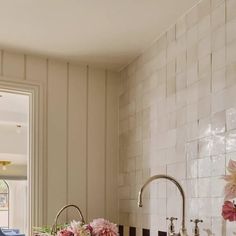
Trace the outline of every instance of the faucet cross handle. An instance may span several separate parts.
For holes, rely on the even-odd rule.
[[[167,217],[166,220],[169,220],[172,224],[174,220],[178,220],[178,218],[172,217],[168,218],[170,217]]]
[[[176,220],[178,220],[178,218],[172,217],[168,218],[168,217],[165,219],[170,221],[169,227],[168,225],[168,230],[169,236],[175,235],[175,227],[173,222]]]
[[[192,221],[195,225],[194,230],[193,228],[194,236],[200,236],[200,229],[199,231],[198,223],[203,223],[203,220],[196,219],[194,220],[190,220],[191,223]]]

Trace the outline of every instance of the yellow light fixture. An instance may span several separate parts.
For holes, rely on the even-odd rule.
[[[9,161],[0,161],[0,165],[2,166],[2,170],[4,171],[8,168],[6,167],[12,163]]]

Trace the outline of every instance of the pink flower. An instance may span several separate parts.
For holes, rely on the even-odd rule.
[[[73,232],[70,231],[66,229],[62,229],[64,230],[59,231],[57,235],[58,236],[73,236],[74,235]]]
[[[225,201],[230,200],[236,198],[236,184],[232,183],[228,183],[228,185],[227,183],[224,190],[225,194]]]
[[[235,174],[236,176],[236,161],[230,160],[227,168],[228,170],[231,174]]]
[[[222,209],[222,215],[225,220],[228,220],[232,222],[232,221],[236,221],[236,207],[234,203],[230,201],[226,201],[223,206]]]
[[[225,193],[225,200],[230,200],[234,198],[236,198],[236,161],[230,160],[227,168],[230,173],[229,175],[224,176],[224,180],[228,182],[224,189]]]
[[[86,225],[81,222],[72,221],[70,225],[67,229],[67,230],[71,232],[73,236],[91,236],[91,232],[92,230],[90,226],[88,225]]]
[[[98,219],[93,220],[90,224],[93,229],[92,234],[94,236],[118,236],[118,229],[116,224],[112,223],[107,220],[100,218]]]

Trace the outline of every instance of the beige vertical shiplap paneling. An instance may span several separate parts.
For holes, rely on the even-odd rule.
[[[16,79],[23,80],[25,77],[25,58],[23,54],[21,54],[9,52],[4,51],[3,54],[3,75],[14,80]]]
[[[11,80],[26,80],[25,84],[34,82],[41,84],[42,91],[39,92],[43,100],[43,107],[40,108],[45,112],[39,115],[40,122],[42,122],[46,135],[42,152],[43,159],[38,163],[44,167],[44,175],[40,180],[40,184],[43,184],[45,190],[42,195],[45,212],[41,208],[39,216],[43,215],[43,224],[52,224],[55,215],[62,206],[67,203],[73,203],[80,206],[85,216],[90,220],[97,217],[105,217],[116,222],[117,208],[117,178],[116,171],[117,165],[116,158],[118,153],[117,148],[117,125],[118,127],[117,114],[118,110],[116,105],[118,97],[116,79],[117,74],[108,72],[106,77],[105,70],[90,69],[88,74],[87,67],[72,65],[68,67],[67,63],[53,60],[48,60],[44,58],[31,55],[26,55],[4,51],[0,57],[0,74]]]
[[[54,61],[49,61],[48,70],[48,133],[48,177],[48,223],[51,224],[57,212],[60,208],[66,204],[67,196],[67,128],[67,64],[65,63]]]
[[[87,181],[88,185],[87,186],[88,190],[87,194],[88,204],[87,202],[88,212],[88,220],[90,220],[99,217],[105,217],[105,71],[103,70],[89,69],[88,97],[88,162],[87,175],[88,179]]]
[[[2,71],[2,67],[3,59],[2,61],[3,57],[3,52],[4,51],[0,50],[0,75],[2,76],[3,75]]]
[[[107,87],[106,96],[106,218],[114,222],[118,222],[118,194],[117,190],[118,168],[118,96],[119,74],[117,73],[108,72],[107,74],[106,89]]]
[[[42,82],[46,84],[47,82],[47,59],[33,56],[27,56],[26,59],[26,79],[29,80],[35,81]]]
[[[69,103],[68,112],[68,154],[68,202],[78,205],[81,209],[85,218],[86,216],[86,173],[87,143],[86,145],[87,137],[87,72],[87,66],[79,66],[69,65],[69,86],[68,105]],[[69,211],[69,219],[77,219],[78,217],[78,212],[75,218],[74,211]]]

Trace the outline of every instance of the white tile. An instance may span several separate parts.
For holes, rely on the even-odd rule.
[[[208,79],[209,78],[211,77],[212,63],[211,55],[210,54],[204,57],[199,59],[199,79],[204,78],[205,75]]]
[[[211,195],[211,182],[209,178],[199,178],[198,181],[199,192],[199,196],[200,198],[202,197],[207,198],[205,197],[210,197]],[[205,216],[204,211],[201,211],[202,210],[204,209],[202,208],[201,207],[200,205],[200,214],[203,212],[203,216],[204,214]],[[211,212],[207,212],[207,216],[208,214],[210,217]],[[205,204],[205,202],[202,206],[202,207],[207,205]],[[209,203],[208,205],[210,205]]]
[[[236,40],[236,17],[234,20],[227,22],[226,27],[226,34],[227,44],[229,44]]]
[[[211,180],[211,196],[215,198],[216,197],[224,197],[224,193],[225,181],[224,179],[217,177],[212,177]]]
[[[225,25],[224,25],[220,27],[215,30],[212,34],[212,51],[216,51],[225,46],[226,38],[225,32],[226,33]],[[227,40],[228,42],[228,38],[227,36]],[[228,33],[228,28],[227,31]]]
[[[198,24],[198,38],[200,39],[204,38],[209,31],[211,26],[211,20],[210,15],[208,15],[203,18],[201,18],[200,22]]]
[[[229,21],[236,18],[236,12],[235,10],[236,6],[236,2],[233,0],[226,0],[227,17],[227,21]]]
[[[212,9],[213,9],[220,5],[224,2],[226,1],[224,0],[211,0]]]
[[[231,109],[227,109],[226,112],[226,118],[227,130],[236,129],[236,108],[229,108]]]
[[[215,155],[224,154],[225,152],[225,135],[223,134],[215,134],[214,136],[213,134],[212,147],[212,153],[210,154]]]
[[[225,111],[223,111],[221,112],[215,113],[212,117],[212,133],[215,134],[224,133],[226,130],[226,116]]]
[[[211,35],[208,31],[208,34],[203,38],[199,41],[198,46],[198,58],[200,58],[206,56],[211,53]]]
[[[195,63],[193,64],[189,67],[187,69],[187,84],[188,86],[192,84],[198,80],[198,65],[199,64]]]
[[[212,126],[210,117],[205,117],[207,118],[200,119],[199,122],[199,138],[201,138],[206,137],[211,135],[212,131]]]
[[[227,45],[227,50],[226,48],[227,52],[226,51],[227,58],[227,63],[230,64],[236,63],[236,41],[232,42],[232,43]]]
[[[204,98],[210,95],[211,91],[211,85],[212,87],[211,78],[207,76],[205,77],[207,78],[203,78],[199,80],[198,84],[199,90],[199,95],[198,93],[199,99],[200,99]]]
[[[228,131],[226,135],[226,151],[229,152],[235,152],[236,150],[236,130],[230,130],[232,131]]]
[[[187,183],[187,194],[188,198],[197,198],[198,196],[198,179],[190,179],[192,180],[188,180]]]
[[[234,64],[228,65],[226,69],[226,84],[227,86],[231,86],[235,84],[236,84],[236,63]]]
[[[199,19],[201,19],[210,14],[211,8],[211,0],[202,0],[204,1],[200,1],[197,7],[198,7],[199,11],[198,9],[199,15]]]
[[[212,97],[211,105],[212,107],[212,113],[220,112],[221,111],[225,110],[226,104],[226,97],[227,91],[225,90],[221,90],[218,92],[213,94]]]
[[[188,142],[186,145],[186,150],[187,160],[196,159],[198,155],[198,141],[196,140],[197,141]]]
[[[177,91],[181,90],[186,89],[187,83],[187,79],[186,72],[183,72],[176,75],[176,91]]]
[[[168,44],[172,42],[173,41],[175,41],[176,37],[176,25],[172,26],[167,32],[167,42]]]
[[[189,48],[196,44],[197,44],[198,40],[198,26],[196,25],[192,27],[187,31],[187,47]]]
[[[186,52],[184,52],[182,53],[177,56],[176,63],[176,73],[179,73],[185,70],[186,68],[186,58],[187,60]]]
[[[198,22],[199,18],[199,11],[198,7],[196,7],[192,8],[187,14],[186,17],[186,21],[187,27],[188,29],[192,27]]]
[[[174,177],[175,178],[179,179],[179,180],[181,179],[182,180],[186,178],[186,164],[184,163],[175,163],[177,164],[173,164],[167,165],[167,174]]]
[[[218,27],[222,26],[225,22],[225,3],[223,3],[221,4],[213,10],[211,18],[212,29],[213,31],[217,29]]]
[[[187,140],[190,141],[197,139],[198,135],[198,124],[196,120],[195,122],[189,123],[187,126]]]
[[[180,127],[186,123],[186,116],[187,118],[186,108],[182,108],[184,109],[180,109],[177,111],[176,122],[177,127]]]
[[[223,48],[219,49],[219,50],[212,53],[212,71],[216,71],[224,67],[225,67],[226,57],[226,50],[224,46]]]
[[[176,26],[176,38],[178,38],[183,34],[186,32],[186,21],[185,17],[186,16],[182,17],[177,21]]]
[[[212,170],[211,175],[214,176],[223,176],[225,173],[225,163],[226,161],[225,156],[223,153],[222,155],[214,156],[212,156],[211,161],[212,159],[211,168],[211,172]]]
[[[213,142],[212,137],[205,137],[207,138],[203,138],[199,140],[199,157],[209,157],[212,153],[212,146]]]
[[[198,118],[198,104],[196,103],[192,104],[191,104],[187,106],[187,123],[189,123],[197,120]]]
[[[211,163],[211,158],[209,157],[207,158],[199,159],[198,162],[198,176],[199,178],[206,177],[210,177],[211,175],[211,171],[212,173],[211,168],[212,168]]]
[[[199,99],[198,108],[198,117],[199,119],[209,116],[211,112],[211,103],[210,98],[209,96],[204,98],[200,100]]]
[[[211,217],[221,217],[222,215],[222,206],[224,202],[224,200],[221,196],[221,198],[219,197],[215,197],[211,199],[212,208],[211,209]],[[219,190],[220,192],[220,187]],[[214,228],[213,230],[215,230]],[[221,233],[220,235],[222,235]]]
[[[193,64],[197,62],[198,56],[198,48],[197,44],[196,44],[192,46],[187,49],[187,65],[188,67]]]
[[[217,92],[224,89],[226,86],[226,70],[227,69],[223,68],[222,69],[212,72],[212,90],[213,92]],[[229,78],[231,77],[229,76],[228,76]],[[230,80],[228,79],[227,79],[228,81]]]

